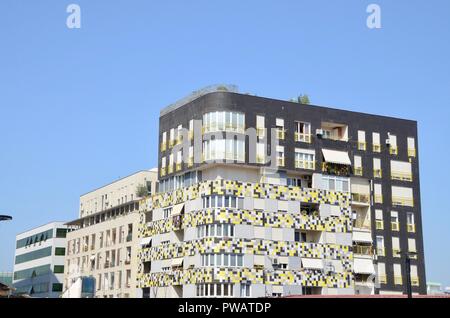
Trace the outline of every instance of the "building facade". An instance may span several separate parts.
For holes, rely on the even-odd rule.
[[[426,294],[426,287],[420,202],[417,126],[415,121],[366,114],[240,94],[232,87],[220,86],[199,92],[162,110],[160,115],[159,144],[159,182],[158,193],[142,202],[139,232],[141,243],[138,283],[145,297],[243,297],[284,296],[298,294],[345,294],[406,293],[407,271],[410,267],[413,293]],[[407,268],[405,258],[410,258],[411,266]]]
[[[139,218],[139,203],[142,198],[155,193],[156,189],[157,170],[149,171],[141,171],[111,183],[81,196],[79,218],[68,223],[74,230],[68,234],[67,241],[66,269],[64,280],[64,297],[78,297],[86,292],[80,289],[84,282],[88,282],[93,278],[95,282],[94,297],[109,298],[120,298],[139,297],[136,286],[137,250],[139,245],[137,229]],[[90,282],[84,285],[91,286]]]
[[[16,236],[16,244],[14,268],[13,280],[13,284],[18,294],[27,294],[32,297],[45,298],[56,298],[60,296],[63,287],[64,265],[64,261],[66,241],[66,236],[69,230],[63,222],[53,222],[25,232]]]

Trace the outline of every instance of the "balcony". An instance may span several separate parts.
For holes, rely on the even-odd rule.
[[[413,180],[412,173],[408,173],[395,171],[391,171],[391,179],[394,180],[404,181],[408,181],[412,182]]]
[[[354,174],[358,176],[362,176],[363,175],[363,171],[362,167],[355,167],[354,170]]]
[[[168,174],[169,174],[173,173],[173,169],[174,171],[173,166],[174,165],[169,165],[168,168]]]
[[[411,157],[416,157],[416,149],[412,148],[408,148],[408,156]]]
[[[392,199],[392,203],[393,205],[402,206],[406,206],[413,207],[414,205],[413,199],[412,198],[400,197],[393,196]]]
[[[392,155],[398,155],[398,147],[394,146],[390,145],[392,146],[389,146],[389,153]]]
[[[391,222],[391,230],[394,231],[399,231],[400,225],[399,227],[399,222]]]
[[[373,170],[374,174],[374,177],[377,178],[382,178],[382,170],[380,169],[375,169]]]
[[[403,276],[394,276],[394,284],[397,285],[401,285],[403,284],[402,277]]]
[[[367,146],[366,142],[358,142],[358,150],[360,150],[365,151],[366,149],[366,144]]]
[[[301,133],[295,132],[295,136],[294,137],[296,142],[312,143],[311,142],[311,134]]]
[[[369,230],[371,229],[370,222],[363,219],[357,219],[353,221],[353,227],[357,229],[362,229],[371,231]]]
[[[335,141],[339,141],[348,142],[348,126],[344,124],[333,123],[327,122],[322,122],[321,127],[321,129],[323,132],[322,138]]]
[[[161,168],[160,173],[161,176],[165,176],[166,174],[166,168]]]
[[[415,224],[407,224],[407,231],[410,233],[415,233],[416,231]]]
[[[295,163],[295,168],[302,169],[314,170],[315,168],[315,161],[301,160],[296,160]]]
[[[285,130],[282,128],[276,128],[276,133],[277,139],[282,140],[286,139],[285,138]]]
[[[162,142],[160,148],[160,150],[161,152],[166,150],[167,148],[167,143],[166,142]]]
[[[379,230],[383,230],[384,228],[384,224],[383,220],[377,220],[375,221],[376,229]]]
[[[353,202],[363,203],[365,204],[369,204],[370,200],[370,198],[368,194],[355,193],[351,193],[351,197]]]
[[[177,163],[176,166],[176,171],[181,171],[182,167],[182,164],[181,163]]]
[[[379,144],[373,144],[372,147],[372,149],[374,153],[380,153],[381,151],[381,145]]]

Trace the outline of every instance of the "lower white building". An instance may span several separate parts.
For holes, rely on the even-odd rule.
[[[56,298],[60,296],[63,287],[64,267],[66,239],[68,228],[63,222],[52,222],[17,235],[16,240],[15,260],[14,265],[13,284],[16,289],[16,293],[21,293],[40,298]]]

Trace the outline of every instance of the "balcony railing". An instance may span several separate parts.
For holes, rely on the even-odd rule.
[[[183,140],[183,135],[181,134],[179,135],[178,136],[176,140],[176,141],[177,146],[178,144],[182,144]]]
[[[188,160],[188,167],[192,167],[194,163],[194,157],[189,157]]]
[[[162,142],[160,148],[161,151],[165,151],[167,148],[167,143],[166,142]]]
[[[301,133],[295,132],[295,136],[294,137],[296,142],[300,142],[311,143],[311,134]]]
[[[219,128],[218,124],[213,122],[209,125],[205,125],[201,128],[203,133],[218,132],[224,131],[241,133],[245,133],[245,126],[228,124]]]
[[[352,201],[357,202],[365,203],[369,203],[370,199],[369,195],[367,194],[355,193],[351,193]]]
[[[372,148],[373,152],[380,153],[381,151],[381,145],[379,144],[373,144]]]
[[[413,207],[414,205],[413,199],[411,198],[399,197],[393,196],[392,199],[392,203],[393,205],[402,206],[408,206]]]
[[[391,171],[391,178],[392,180],[409,181],[413,181],[412,173],[408,173],[395,171]]]
[[[397,285],[402,285],[403,283],[402,276],[394,276],[394,284]]]
[[[411,282],[412,286],[419,286],[419,278],[417,277],[411,277]]]
[[[169,146],[170,148],[174,146],[176,141],[175,139],[171,139],[170,141],[169,139]]]
[[[295,163],[295,167],[299,169],[305,169],[314,170],[315,168],[315,161],[303,160],[296,160]]]
[[[176,171],[180,171],[182,168],[182,164],[181,163],[177,163],[176,166]]]
[[[280,128],[278,128],[276,129],[277,139],[284,140],[285,138],[285,130]]]
[[[364,175],[363,174],[363,170],[362,167],[355,167],[354,170],[354,174],[360,176]]]
[[[173,165],[169,165],[168,168],[168,174],[174,173],[173,172]]]
[[[160,173],[161,176],[165,176],[166,174],[166,168],[161,168]]]
[[[375,221],[376,229],[379,230],[383,230],[384,228],[384,224],[383,220],[377,220]]]
[[[398,155],[398,148],[395,146],[390,146],[389,149],[389,153],[392,155]]]
[[[382,178],[382,170],[380,169],[375,169],[373,170],[374,174],[374,177],[377,178]]]
[[[362,150],[365,151],[366,149],[366,142],[358,142],[358,150]]]
[[[394,231],[399,231],[399,222],[391,222],[391,230]]]
[[[372,246],[367,246],[357,245],[353,247],[353,250],[354,254],[367,255],[373,255],[373,250]]]
[[[416,157],[416,149],[412,148],[408,148],[408,156],[411,157]]]
[[[416,224],[407,224],[407,231],[411,233],[415,233],[416,230],[415,225]]]
[[[353,226],[355,228],[371,230],[370,223],[369,223],[364,219],[356,219],[355,221],[354,219]]]

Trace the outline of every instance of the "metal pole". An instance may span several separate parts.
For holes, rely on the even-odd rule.
[[[405,262],[406,264],[406,282],[407,294],[408,298],[412,298],[412,294],[411,277],[411,265],[410,256],[407,252],[406,254]]]

